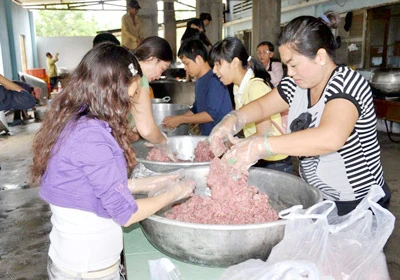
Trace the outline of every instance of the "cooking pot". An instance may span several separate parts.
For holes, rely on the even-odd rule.
[[[171,97],[170,96],[166,96],[162,98],[152,98],[151,101],[153,103],[168,103],[171,99]]]
[[[281,241],[284,235],[286,220],[279,220],[271,222],[255,224],[227,225],[205,224],[183,222],[163,217],[167,208],[140,222],[144,234],[151,244],[166,255],[182,261],[199,265],[215,267],[226,267],[252,258],[266,260],[274,246]],[[299,177],[282,172],[265,168],[249,168],[248,184],[256,187],[262,192],[268,194],[270,204],[277,212],[295,205],[303,205],[303,208],[308,208],[322,200],[320,191],[305,182]],[[210,165],[185,168],[185,178],[192,180],[196,183],[195,193],[204,196],[207,188],[206,182]]]
[[[371,86],[387,96],[392,96],[400,93],[400,68],[383,68],[381,69],[376,69],[372,71],[370,81]]]
[[[162,123],[165,117],[170,116],[174,116],[183,114],[190,110],[190,105],[177,104],[157,103],[153,103],[152,106],[153,117],[154,117],[156,123],[160,128],[167,136],[182,135],[189,135],[189,124],[182,124],[174,129],[169,129],[163,128]]]

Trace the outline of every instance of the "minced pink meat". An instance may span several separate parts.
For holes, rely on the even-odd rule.
[[[162,149],[157,148],[153,148],[151,149],[150,149],[146,158],[148,160],[163,162],[169,162],[173,161],[168,157],[167,152]],[[175,157],[177,156],[175,155],[174,155]]]
[[[214,157],[214,155],[211,149],[211,147],[208,141],[200,141],[197,145],[194,151],[194,162],[207,162],[211,161]]]
[[[219,138],[217,138],[215,142],[216,145],[214,147],[214,154],[219,155],[221,155],[225,153],[228,149],[228,148],[225,144],[223,140]]]
[[[214,155],[211,150],[209,143],[206,141],[199,141],[194,151],[194,158],[193,162],[207,162],[211,161],[214,157]],[[150,149],[146,158],[148,160],[163,162],[172,162],[172,160],[167,155],[165,150],[157,148],[154,148]],[[174,153],[174,156],[177,160],[177,162],[189,162],[191,161],[178,159],[176,153]]]
[[[267,194],[261,193],[253,186],[247,186],[247,174],[243,175],[237,182],[231,177],[232,171],[229,166],[222,166],[220,158],[214,158],[211,163],[207,183],[211,191],[211,196],[203,198],[197,194],[183,203],[173,206],[171,210],[166,213],[165,217],[171,219],[187,222],[206,224],[246,224],[263,223],[278,220],[278,215],[268,202],[269,198]]]

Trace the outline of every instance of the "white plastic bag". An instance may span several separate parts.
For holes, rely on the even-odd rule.
[[[307,264],[314,263],[320,275],[310,279],[331,279],[342,280],[362,279],[381,280],[390,279],[383,248],[394,228],[395,218],[390,212],[375,202],[385,195],[380,186],[373,186],[367,197],[362,200],[355,210],[344,216],[338,216],[335,203],[330,201],[323,201],[305,210],[299,205],[279,212],[280,217],[288,220],[286,226],[283,240],[273,248],[270,255],[265,263],[260,261],[259,265],[255,266],[245,262],[236,266],[236,269],[240,267],[241,275],[248,275],[242,278],[237,278],[238,272],[231,267],[226,270],[220,279],[244,279],[248,280],[273,279],[288,280],[285,267],[281,264],[293,260],[292,265],[297,264],[299,274],[297,279],[301,279],[301,268],[312,273],[316,273]],[[272,273],[274,277],[266,278],[259,277],[261,271]]]
[[[170,259],[166,258],[159,258],[161,259],[152,260],[148,260],[150,275],[150,279],[153,280],[180,280],[181,278],[179,271],[177,269]]]
[[[236,265],[229,267],[221,276],[218,280],[333,280],[333,278],[326,277],[322,277],[319,270],[315,264],[308,261],[291,261],[293,260],[278,262],[269,266],[263,261],[259,259],[251,259]]]

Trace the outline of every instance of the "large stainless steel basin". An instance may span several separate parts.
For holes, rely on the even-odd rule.
[[[169,256],[185,262],[206,266],[219,267],[225,267],[253,258],[266,260],[274,246],[283,238],[286,221],[282,220],[259,224],[235,225],[213,225],[182,222],[164,218],[163,213],[169,209],[164,210],[140,222],[143,231],[148,240],[159,250]],[[309,185],[298,177],[281,172],[262,168],[251,168],[249,176],[249,184],[257,187],[260,191],[268,194],[270,198],[270,203],[276,211],[282,210],[300,204],[307,208],[322,200],[320,192],[315,188]],[[206,188],[206,179],[209,169],[209,165],[185,168],[186,177],[195,181],[197,194],[204,195]]]
[[[146,159],[149,152],[151,148],[149,148],[145,145],[146,141],[141,140],[133,143],[132,146],[135,150],[137,161],[143,163],[145,167],[153,171],[158,172],[164,172],[194,166],[200,166],[209,165],[211,162],[164,162],[148,160]],[[194,150],[199,142],[205,140],[207,136],[184,136],[174,136],[168,137],[168,145],[172,152],[176,154],[179,159],[186,160],[192,160],[194,157]]]

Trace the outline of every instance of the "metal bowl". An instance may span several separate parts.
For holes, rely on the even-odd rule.
[[[211,162],[163,162],[148,160],[146,159],[149,152],[151,148],[146,147],[145,144],[147,141],[141,140],[131,144],[135,151],[137,161],[143,163],[145,167],[153,171],[158,172],[164,172],[194,166],[200,166],[209,165]],[[208,137],[204,136],[169,136],[168,139],[168,145],[172,152],[176,154],[178,159],[187,160],[193,160],[194,156],[194,150],[199,142],[204,140]]]
[[[259,224],[233,225],[220,225],[200,224],[184,222],[164,218],[163,214],[168,208],[140,222],[141,227],[147,239],[159,250],[170,257],[186,262],[204,266],[219,267],[226,267],[252,258],[266,260],[274,246],[283,238],[286,221],[282,220]],[[319,190],[307,184],[300,178],[283,172],[262,168],[251,168],[249,175],[249,185],[255,185],[261,192],[269,194],[271,207],[278,211],[300,204],[307,208],[322,200]],[[204,195],[206,188],[206,180],[209,170],[209,166],[198,166],[185,169],[185,177],[196,181],[196,194]]]

